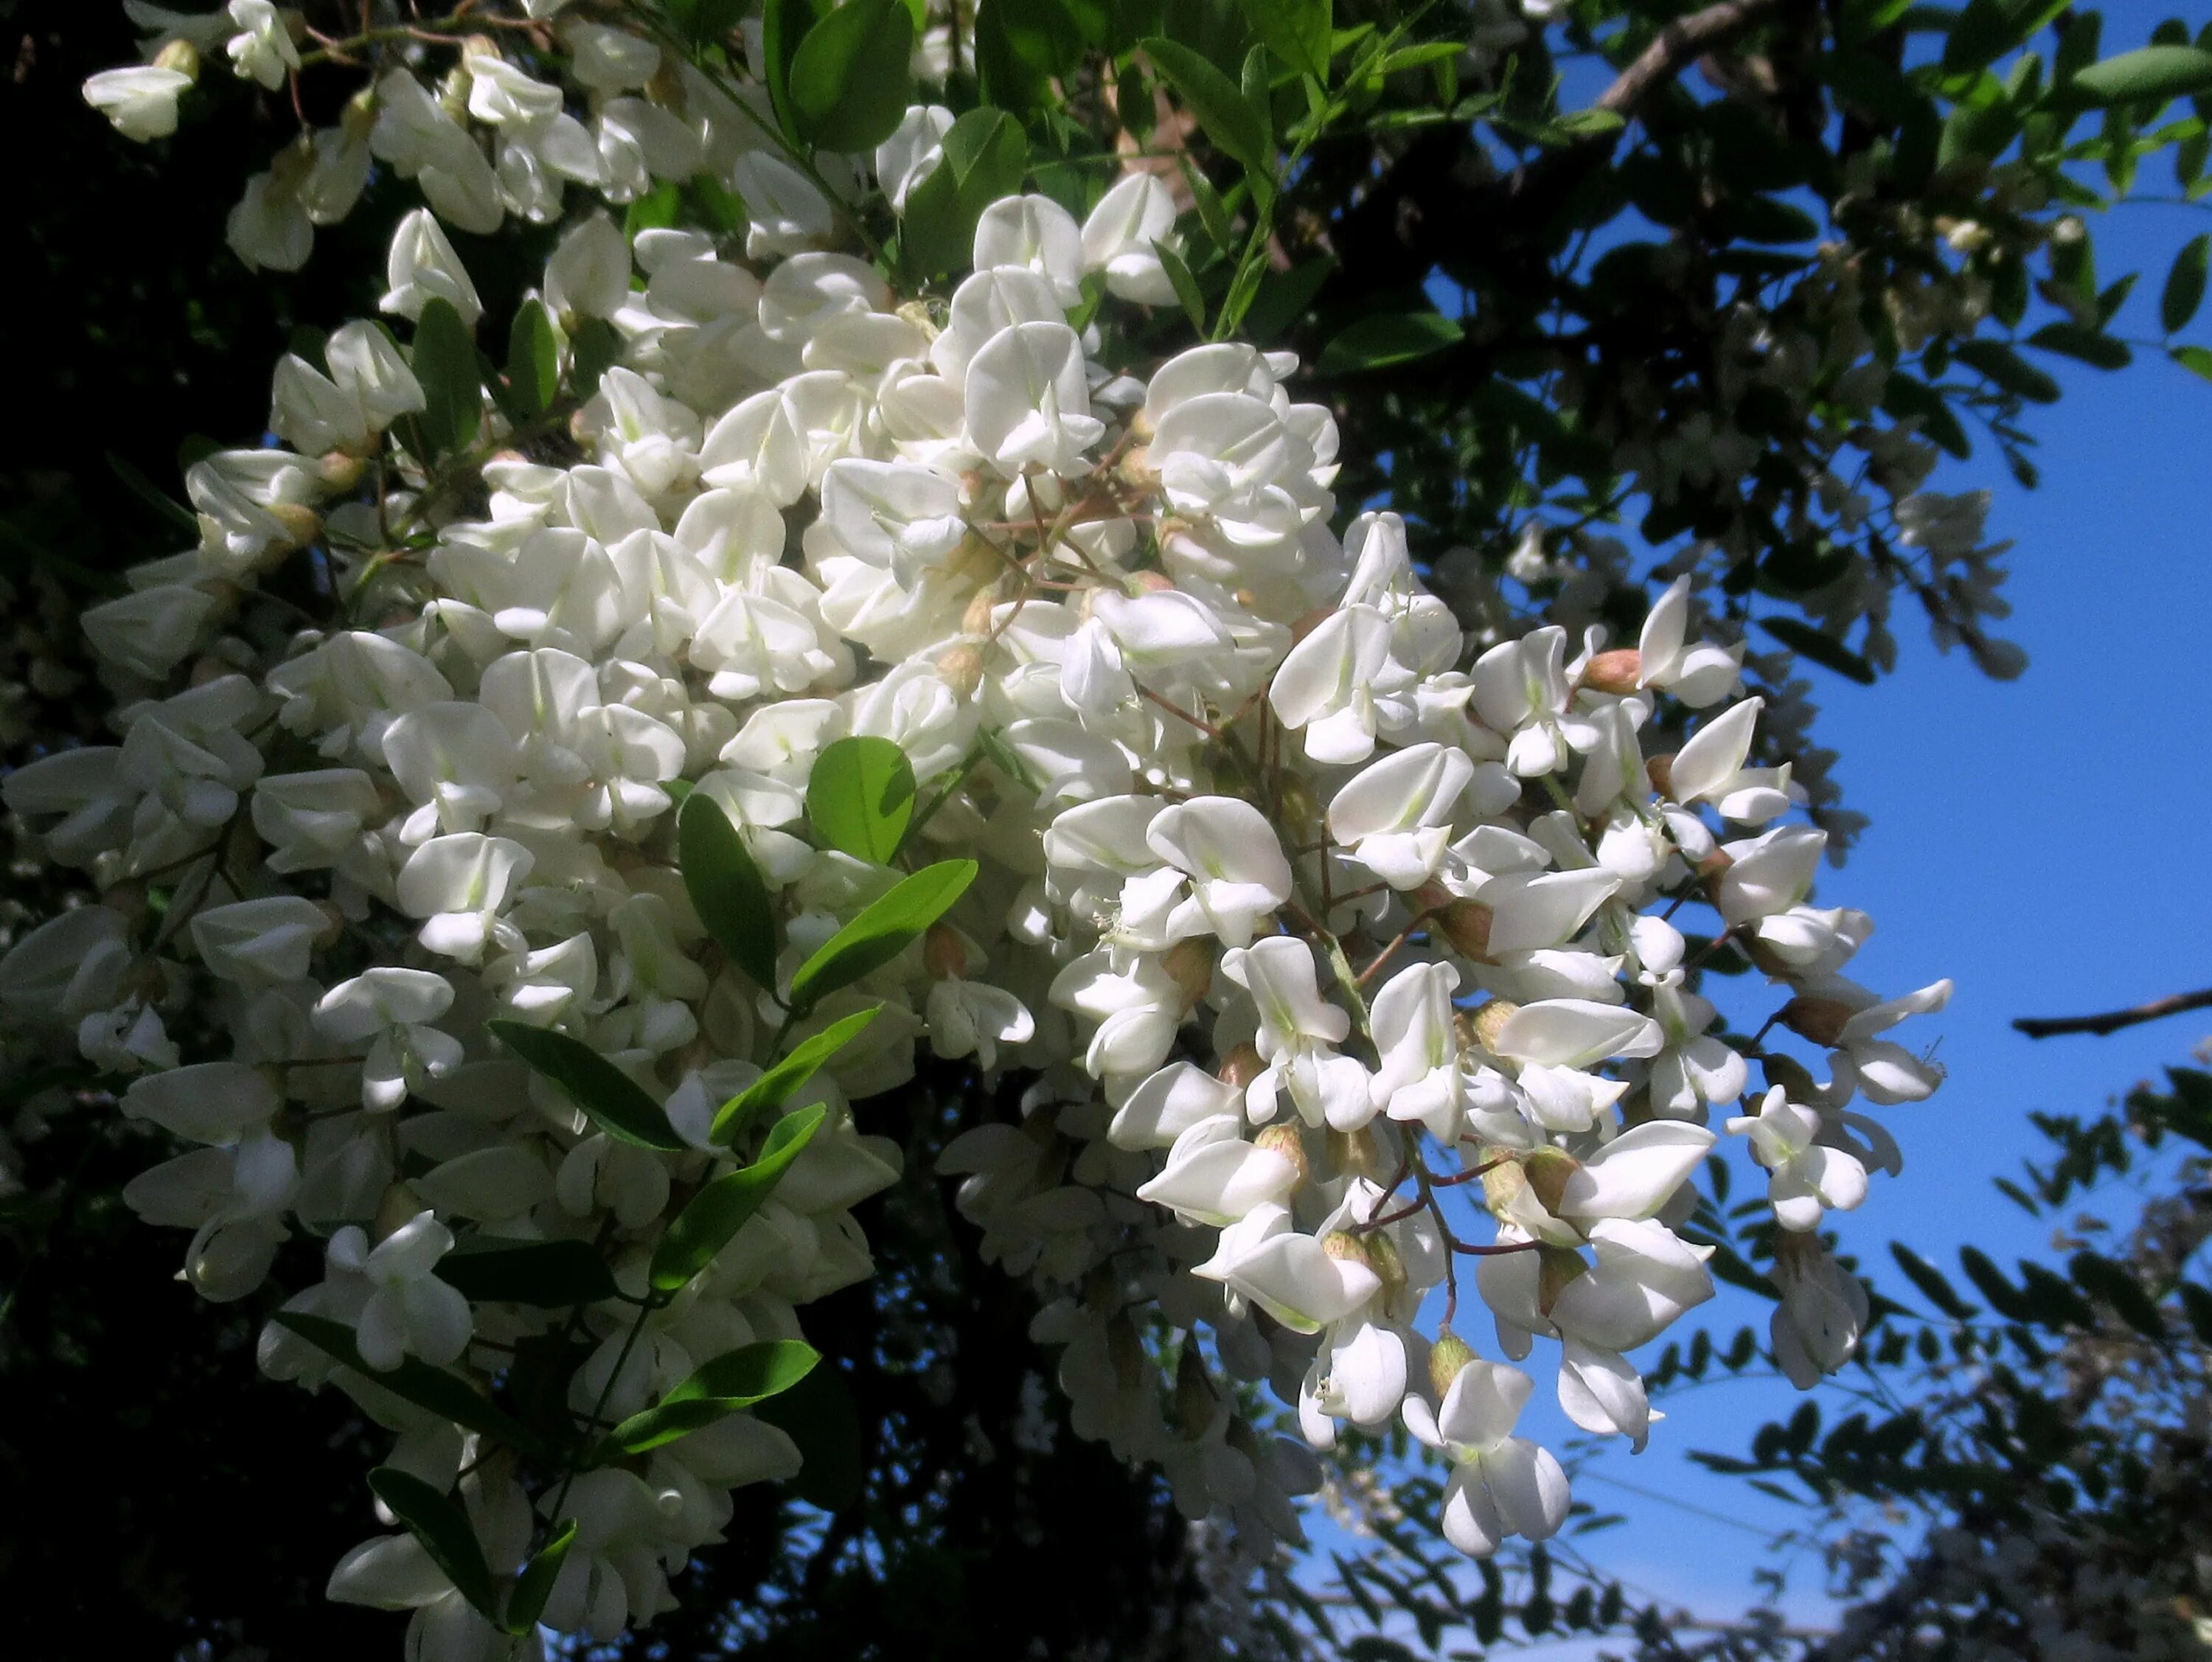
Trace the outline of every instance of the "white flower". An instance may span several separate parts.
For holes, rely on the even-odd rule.
[[[1176,247],[1174,201],[1164,183],[1148,171],[1127,174],[1106,192],[1085,222],[1080,234],[1084,269],[1103,271],[1109,292],[1126,300],[1157,307],[1176,304],[1176,295],[1160,259],[1159,246]]]
[[[228,40],[226,50],[238,74],[272,91],[283,84],[288,75],[300,69],[300,58],[285,22],[270,0],[229,0],[228,9],[231,22],[240,32]]]
[[[1757,1116],[1730,1118],[1726,1129],[1749,1137],[1757,1161],[1770,1172],[1770,1200],[1777,1221],[1788,1230],[1804,1231],[1818,1227],[1825,1209],[1852,1210],[1864,1199],[1868,1186],[1867,1168],[1850,1153],[1814,1141],[1820,1129],[1820,1117],[1815,1111],[1788,1102],[1784,1087],[1775,1086],[1767,1092]]]
[[[1551,1452],[1511,1433],[1533,1388],[1533,1380],[1519,1371],[1475,1358],[1462,1364],[1436,1409],[1419,1394],[1407,1397],[1402,1412],[1407,1427],[1423,1444],[1445,1452],[1455,1464],[1444,1496],[1443,1525],[1447,1539],[1472,1557],[1492,1555],[1507,1536],[1520,1535],[1534,1542],[1550,1538],[1566,1520],[1570,1498],[1566,1476]]]
[[[82,88],[86,102],[106,116],[121,135],[141,143],[172,135],[178,126],[178,100],[193,82],[191,77],[174,69],[146,64],[100,71],[88,78]]]
[[[333,1265],[364,1275],[373,1288],[356,1322],[356,1342],[363,1361],[373,1368],[389,1372],[410,1355],[433,1365],[443,1365],[459,1359],[471,1339],[473,1320],[469,1303],[459,1290],[434,1275],[435,1265],[453,1246],[453,1234],[429,1211],[424,1209],[371,1248],[362,1228],[349,1224],[332,1236],[329,1251]]]

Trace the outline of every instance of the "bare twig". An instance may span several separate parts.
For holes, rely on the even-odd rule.
[[[2131,1008],[2091,1015],[2054,1018],[2020,1018],[2011,1023],[2014,1029],[2033,1039],[2081,1032],[2102,1036],[2177,1014],[2212,1007],[2212,988],[2160,998]]]
[[[1653,41],[1595,101],[1594,107],[1626,116],[1630,114],[1648,92],[1729,36],[1762,20],[1767,14],[1782,9],[1783,0],[1724,0],[1665,26]]]

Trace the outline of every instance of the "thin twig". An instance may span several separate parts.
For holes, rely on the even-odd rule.
[[[2054,1018],[2017,1018],[2011,1026],[2031,1039],[2078,1033],[2104,1036],[2133,1026],[2194,1009],[2212,1008],[2212,988],[2156,999],[2136,1007],[2091,1015]]]

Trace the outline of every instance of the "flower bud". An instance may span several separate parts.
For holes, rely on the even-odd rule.
[[[1620,697],[1637,691],[1642,672],[1640,652],[1632,647],[1606,651],[1595,654],[1585,667],[1581,685],[1593,691]]]
[[[1217,1078],[1240,1090],[1245,1089],[1267,1067],[1253,1045],[1248,1043],[1237,1045],[1223,1061],[1217,1071]]]
[[[1370,1129],[1364,1127],[1348,1133],[1333,1129],[1328,1133],[1328,1151],[1330,1165],[1335,1172],[1364,1177],[1380,1182],[1385,1172],[1385,1160]]]
[[[933,341],[942,331],[927,301],[915,300],[903,302],[896,307],[896,315],[921,333],[927,340]]]
[[[645,94],[653,103],[680,115],[685,109],[684,86],[676,61],[671,55],[664,53],[659,66],[645,88]]]
[[[380,1242],[424,1210],[425,1203],[410,1184],[404,1181],[396,1181],[388,1187],[378,1202],[368,1233],[373,1241]]]
[[[1835,1000],[1801,995],[1791,999],[1778,1014],[1778,1020],[1791,1031],[1811,1042],[1831,1047],[1839,1041],[1843,1029],[1855,1013],[1850,1006]]]
[[[1581,1168],[1580,1162],[1563,1150],[1547,1145],[1528,1154],[1522,1162],[1528,1188],[1551,1215],[1557,1215],[1568,1180]]]
[[[366,462],[363,458],[339,450],[333,450],[323,455],[319,460],[319,475],[323,484],[332,491],[340,493],[349,492],[359,484],[366,470]]]
[[[1472,1348],[1448,1327],[1440,1331],[1430,1348],[1429,1370],[1431,1385],[1440,1399],[1448,1394],[1452,1384],[1466,1366],[1476,1359]]]
[[[1290,834],[1290,839],[1300,844],[1316,842],[1321,839],[1324,826],[1322,806],[1309,782],[1296,774],[1287,774],[1280,781],[1279,797],[1283,829]]]
[[[340,118],[340,125],[347,138],[356,141],[366,140],[374,125],[378,110],[374,86],[364,88],[349,100]]]
[[[1489,953],[1489,938],[1494,915],[1492,909],[1480,902],[1454,898],[1443,906],[1437,916],[1440,927],[1455,948],[1469,959],[1486,962]]]
[[[1293,1196],[1305,1186],[1311,1175],[1310,1161],[1304,1149],[1303,1134],[1294,1123],[1279,1122],[1263,1128],[1254,1139],[1255,1147],[1282,1155],[1291,1163],[1296,1174],[1290,1192]]]
[[[1497,1043],[1505,1023],[1520,1010],[1520,1005],[1501,999],[1492,999],[1477,1009],[1474,1015],[1474,1035],[1480,1047],[1495,1054]]]
[[[1361,1237],[1345,1230],[1336,1230],[1322,1238],[1321,1245],[1326,1255],[1334,1260],[1357,1264],[1379,1275],[1378,1268],[1365,1240]]]
[[[972,596],[963,616],[961,633],[979,637],[988,636],[992,629],[998,597],[994,585],[986,585]]]
[[[1158,485],[1158,475],[1152,464],[1147,444],[1140,442],[1131,447],[1119,463],[1116,471],[1120,478],[1133,487],[1150,493]],[[1140,415],[1132,422],[1132,430],[1139,432],[1141,437],[1150,437],[1148,428]]]
[[[289,546],[296,548],[312,544],[320,533],[322,524],[320,516],[305,504],[279,502],[270,505],[266,511],[283,527],[289,541]]]
[[[963,643],[947,649],[936,661],[936,667],[940,677],[956,695],[964,700],[973,696],[983,679],[984,664],[981,650],[973,644]]]
[[[181,38],[174,38],[167,42],[153,59],[154,66],[179,74],[196,83],[202,68],[199,52],[191,41]]]
[[[1146,569],[1133,574],[1127,581],[1127,587],[1133,599],[1146,594],[1175,592],[1176,585],[1166,573],[1154,569]]]
[[[1162,966],[1183,995],[1185,1010],[1194,1008],[1206,995],[1211,987],[1214,965],[1214,954],[1211,937],[1190,937],[1176,942],[1165,955]]]
[[[1548,1317],[1560,1294],[1573,1281],[1587,1272],[1589,1267],[1579,1251],[1546,1245],[1535,1248],[1540,1262],[1538,1298],[1538,1309]]]
[[[923,954],[925,969],[933,978],[954,979],[964,976],[968,961],[966,948],[957,931],[950,926],[940,922],[931,925],[926,933]]]
[[[1654,754],[1645,759],[1644,770],[1652,789],[1661,797],[1670,801],[1674,800],[1674,787],[1671,774],[1674,752]]]
[[[1388,1230],[1375,1230],[1362,1238],[1370,1267],[1374,1269],[1382,1283],[1386,1300],[1405,1289],[1408,1277],[1403,1259]]]

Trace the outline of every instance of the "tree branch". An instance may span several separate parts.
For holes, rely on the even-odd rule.
[[[2212,1007],[2212,988],[2156,999],[2136,1007],[2094,1015],[2054,1018],[2020,1018],[2012,1022],[2014,1028],[2033,1039],[2075,1033],[2087,1033],[2100,1036],[2190,1010]]]
[[[1595,101],[1594,107],[1626,116],[1655,85],[1671,77],[1725,38],[1759,21],[1769,13],[1781,9],[1784,0],[1724,0],[1662,27],[1657,37]]]

